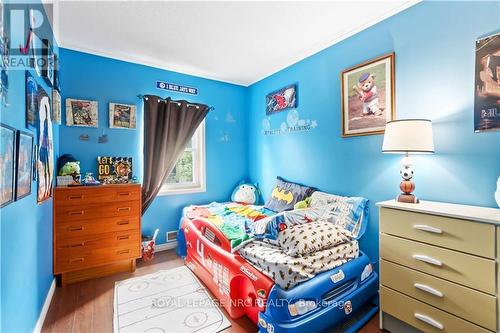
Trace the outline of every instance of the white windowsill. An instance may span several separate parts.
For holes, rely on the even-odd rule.
[[[185,194],[201,193],[206,192],[206,186],[197,186],[199,187],[185,188],[172,188],[170,189],[162,188],[158,194],[158,196],[180,195]]]

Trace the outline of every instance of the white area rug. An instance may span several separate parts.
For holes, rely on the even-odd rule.
[[[231,326],[229,321],[213,301],[204,287],[187,267],[183,266],[169,270],[162,270],[155,273],[118,282],[115,284],[114,303],[114,333],[132,332],[157,333],[182,333],[186,332],[209,333],[215,333]]]

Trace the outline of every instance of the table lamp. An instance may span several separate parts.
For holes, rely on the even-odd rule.
[[[394,153],[405,154],[405,157],[402,159],[400,173],[403,179],[400,184],[401,193],[396,197],[396,201],[408,203],[419,203],[418,198],[411,193],[415,190],[415,185],[412,180],[414,173],[412,166],[412,162],[409,154],[434,153],[434,148],[432,130],[432,121],[424,119],[401,119],[387,122],[384,137],[382,149],[382,153]]]

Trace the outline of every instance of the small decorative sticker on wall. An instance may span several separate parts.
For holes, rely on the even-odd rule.
[[[262,122],[262,131],[264,135],[270,135],[285,134],[293,132],[297,132],[308,131],[313,129],[317,127],[317,121],[308,119],[301,119],[298,111],[294,109],[289,112],[286,118],[286,122],[282,122],[279,128],[275,129],[272,128],[271,121],[270,117],[264,118]]]

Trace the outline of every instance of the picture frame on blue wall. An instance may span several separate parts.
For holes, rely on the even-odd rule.
[[[474,130],[476,133],[483,132],[500,131],[500,36],[500,32],[476,40],[475,88],[474,111]]]
[[[61,125],[61,96],[58,90],[54,89],[53,88],[52,95],[52,122],[58,125]]]
[[[32,176],[33,154],[33,149],[34,137],[32,133],[22,131],[18,130],[17,133],[16,165],[16,181],[15,200],[17,201],[31,194],[32,188]]]
[[[98,128],[98,102],[90,100],[81,100],[68,98],[65,100],[66,106],[66,125],[68,126],[89,127]]]
[[[385,124],[389,121],[394,120],[396,116],[395,107],[395,53],[389,53],[346,69],[340,74],[341,84],[341,115],[342,137],[361,136],[368,135],[383,134],[385,130]]]
[[[41,76],[50,87],[52,87],[54,83],[54,55],[52,47],[48,39],[42,39],[42,49],[41,51],[42,57]]]
[[[38,85],[34,77],[30,73],[29,71],[25,71],[25,83],[26,105],[26,128],[35,127],[37,122],[38,104]]]
[[[275,91],[266,95],[266,115],[270,115],[276,113],[289,109],[296,108],[297,106],[297,84],[292,84],[285,87]]]
[[[109,103],[109,127],[111,128],[132,129],[136,129],[136,109],[137,109],[135,105],[131,105],[115,103]]]
[[[16,156],[16,129],[0,122],[0,140],[2,144],[0,146],[0,207],[4,207],[13,202],[15,198],[15,178]]]

